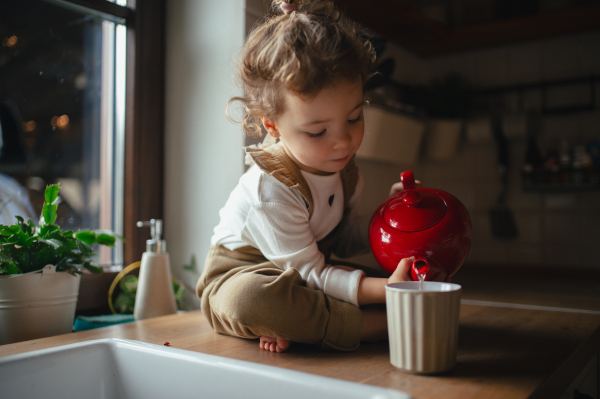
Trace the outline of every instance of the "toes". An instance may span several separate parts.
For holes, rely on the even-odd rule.
[[[274,352],[276,348],[276,339],[272,337],[262,336],[260,339],[259,347],[264,350],[268,350],[272,352]]]
[[[282,339],[264,336],[260,337],[259,347],[264,350],[268,350],[272,352],[276,352],[280,353],[286,351],[290,345],[290,341]]]
[[[277,339],[277,352],[283,352],[287,350],[290,344],[290,341],[282,339]]]

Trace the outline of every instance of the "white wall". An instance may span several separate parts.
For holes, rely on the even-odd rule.
[[[243,44],[245,36],[245,0],[211,1],[183,0],[168,0],[167,5],[165,161],[165,192],[164,215],[165,237],[170,255],[173,272],[190,286],[195,286],[196,277],[182,268],[194,255],[200,271],[209,248],[213,229],[219,221],[218,211],[224,204],[243,171],[243,136],[239,127],[226,120],[224,111],[228,99],[239,93],[232,79],[234,58]],[[197,306],[197,300],[190,294],[188,304]]]

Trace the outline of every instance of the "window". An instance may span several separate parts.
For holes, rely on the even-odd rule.
[[[116,4],[105,0],[19,0],[0,6],[0,127],[0,190],[6,192],[0,201],[0,224],[14,223],[14,214],[36,218],[40,214],[44,188],[48,184],[60,182],[62,202],[58,222],[66,229],[89,228],[107,228],[125,236],[126,244],[113,249],[99,248],[97,261],[109,269],[139,259],[144,249],[146,232],[138,232],[135,221],[162,217],[163,65],[164,1]],[[6,221],[5,214],[13,218]]]

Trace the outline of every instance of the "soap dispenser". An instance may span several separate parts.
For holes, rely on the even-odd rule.
[[[140,227],[151,226],[151,239],[146,241],[146,252],[143,253],[141,261],[134,311],[134,316],[135,320],[140,320],[170,314],[177,313],[177,308],[176,301],[173,289],[169,255],[166,251],[166,242],[161,239],[162,231],[162,220],[158,219],[151,219],[150,221],[138,222],[136,226]]]

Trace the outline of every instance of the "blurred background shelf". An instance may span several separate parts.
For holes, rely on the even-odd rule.
[[[495,46],[506,45],[560,35],[576,33],[600,28],[600,2],[596,0],[491,0],[479,1],[457,0],[374,0],[367,2],[360,0],[334,0],[350,17],[408,49],[422,57],[431,57]]]

